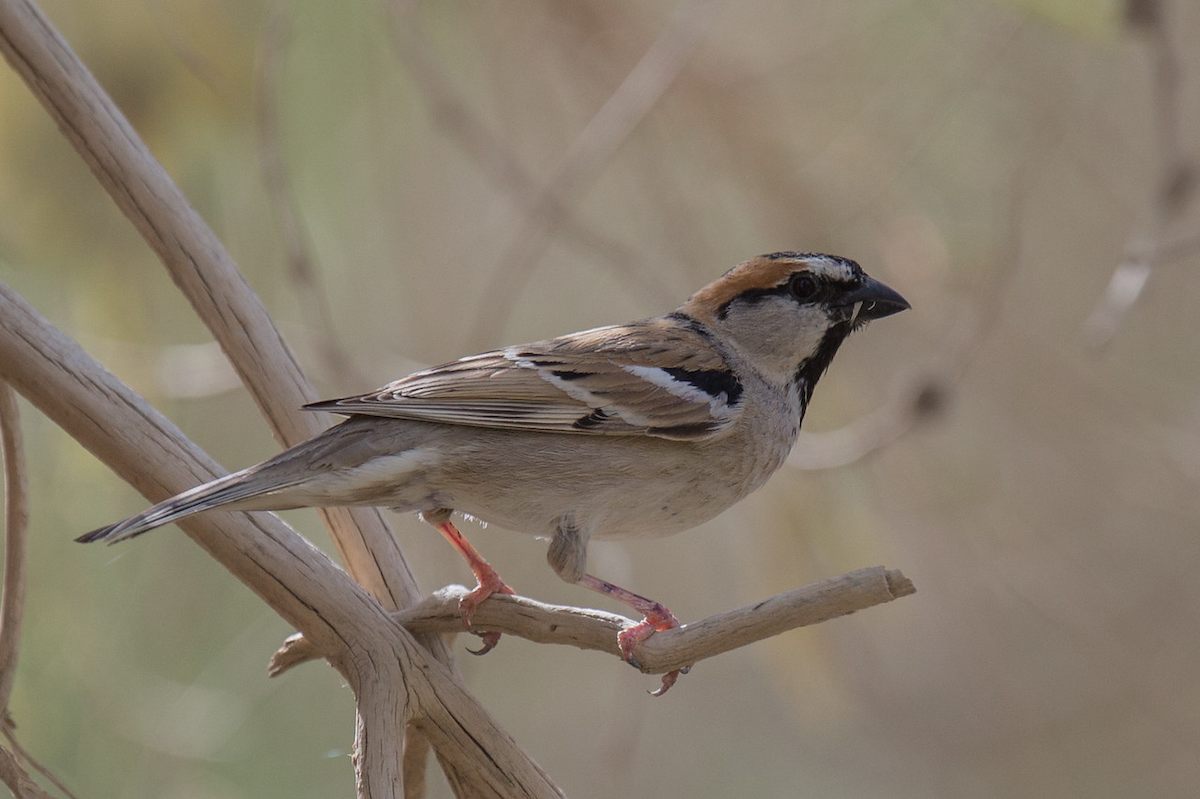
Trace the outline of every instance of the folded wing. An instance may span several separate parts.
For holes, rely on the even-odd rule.
[[[697,440],[717,435],[739,414],[743,386],[700,326],[667,316],[637,323],[585,331],[542,342],[480,354],[409,375],[369,394],[310,404],[307,409],[409,419],[481,427],[598,435],[648,435],[679,440]]]

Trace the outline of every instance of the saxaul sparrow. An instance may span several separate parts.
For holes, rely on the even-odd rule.
[[[305,406],[350,417],[338,425],[263,462],[184,492],[124,521],[91,532],[76,540],[116,542],[209,509],[274,510],[311,506],[369,505],[418,512],[465,557],[478,583],[459,605],[468,627],[475,608],[493,593],[513,593],[450,521],[453,510],[499,526],[549,538],[548,562],[562,579],[611,596],[645,616],[618,635],[624,658],[636,664],[632,648],[655,631],[679,626],[675,617],[662,605],[586,573],[588,540],[672,534],[707,521],[762,485],[782,465],[795,442],[814,387],[847,336],[867,323],[910,307],[898,293],[867,275],[854,260],[814,253],[782,252],[746,260],[703,288],[671,314],[471,356],[410,375],[370,393]],[[483,653],[495,645],[499,633],[484,633]],[[674,671],[664,677],[661,694],[677,679]]]

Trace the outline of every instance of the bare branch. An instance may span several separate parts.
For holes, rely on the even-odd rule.
[[[5,560],[3,594],[0,604],[0,723],[12,749],[0,747],[0,779],[16,797],[35,799],[49,796],[29,776],[21,762],[29,762],[69,795],[56,777],[32,760],[19,745],[12,732],[13,724],[8,712],[8,705],[15,677],[24,609],[27,564],[26,547],[29,515],[26,472],[16,395],[8,383],[0,379],[0,442],[5,480]]]
[[[636,656],[643,673],[665,673],[793,629],[822,622],[915,593],[915,586],[901,572],[872,566],[815,583],[655,634],[638,645]],[[498,631],[538,643],[568,645],[622,657],[617,644],[617,633],[637,622],[624,616],[592,609],[546,604],[520,596],[495,594],[476,608],[470,632]],[[464,633],[458,602],[469,590],[456,584],[441,589],[414,607],[393,614],[393,618],[413,633]],[[296,665],[319,656],[300,636],[291,636],[271,660],[270,670],[273,677]]]

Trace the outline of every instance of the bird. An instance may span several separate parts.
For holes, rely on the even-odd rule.
[[[79,536],[79,542],[120,542],[194,514],[218,508],[242,511],[337,506],[380,506],[421,515],[463,555],[478,584],[460,600],[459,610],[468,629],[475,609],[491,595],[514,593],[455,526],[452,513],[548,539],[547,561],[561,579],[610,596],[645,617],[619,633],[618,646],[625,660],[637,666],[633,648],[655,632],[680,626],[667,607],[587,572],[588,541],[674,534],[706,522],[763,485],[793,449],[816,384],[847,337],[870,322],[911,308],[902,295],[870,276],[852,259],[819,253],[787,251],[754,257],[733,267],[665,315],[476,354],[411,374],[369,393],[308,404],[304,409],[344,415],[345,420],[267,460],[186,491],[125,520]],[[500,634],[485,631],[480,655],[495,646]],[[666,674],[657,695],[669,689],[683,669]]]

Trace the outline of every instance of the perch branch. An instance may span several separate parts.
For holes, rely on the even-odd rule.
[[[635,654],[644,673],[665,673],[793,629],[823,622],[915,593],[913,583],[900,572],[872,566],[827,579],[653,635],[638,646]],[[540,643],[558,644],[605,652],[621,659],[616,634],[637,622],[626,617],[597,610],[546,604],[520,596],[495,594],[476,608],[471,632],[497,631]],[[413,634],[464,632],[458,603],[468,590],[455,584],[439,590],[419,604],[391,616]],[[273,677],[300,663],[320,656],[300,635],[290,637],[272,659],[269,671]]]

